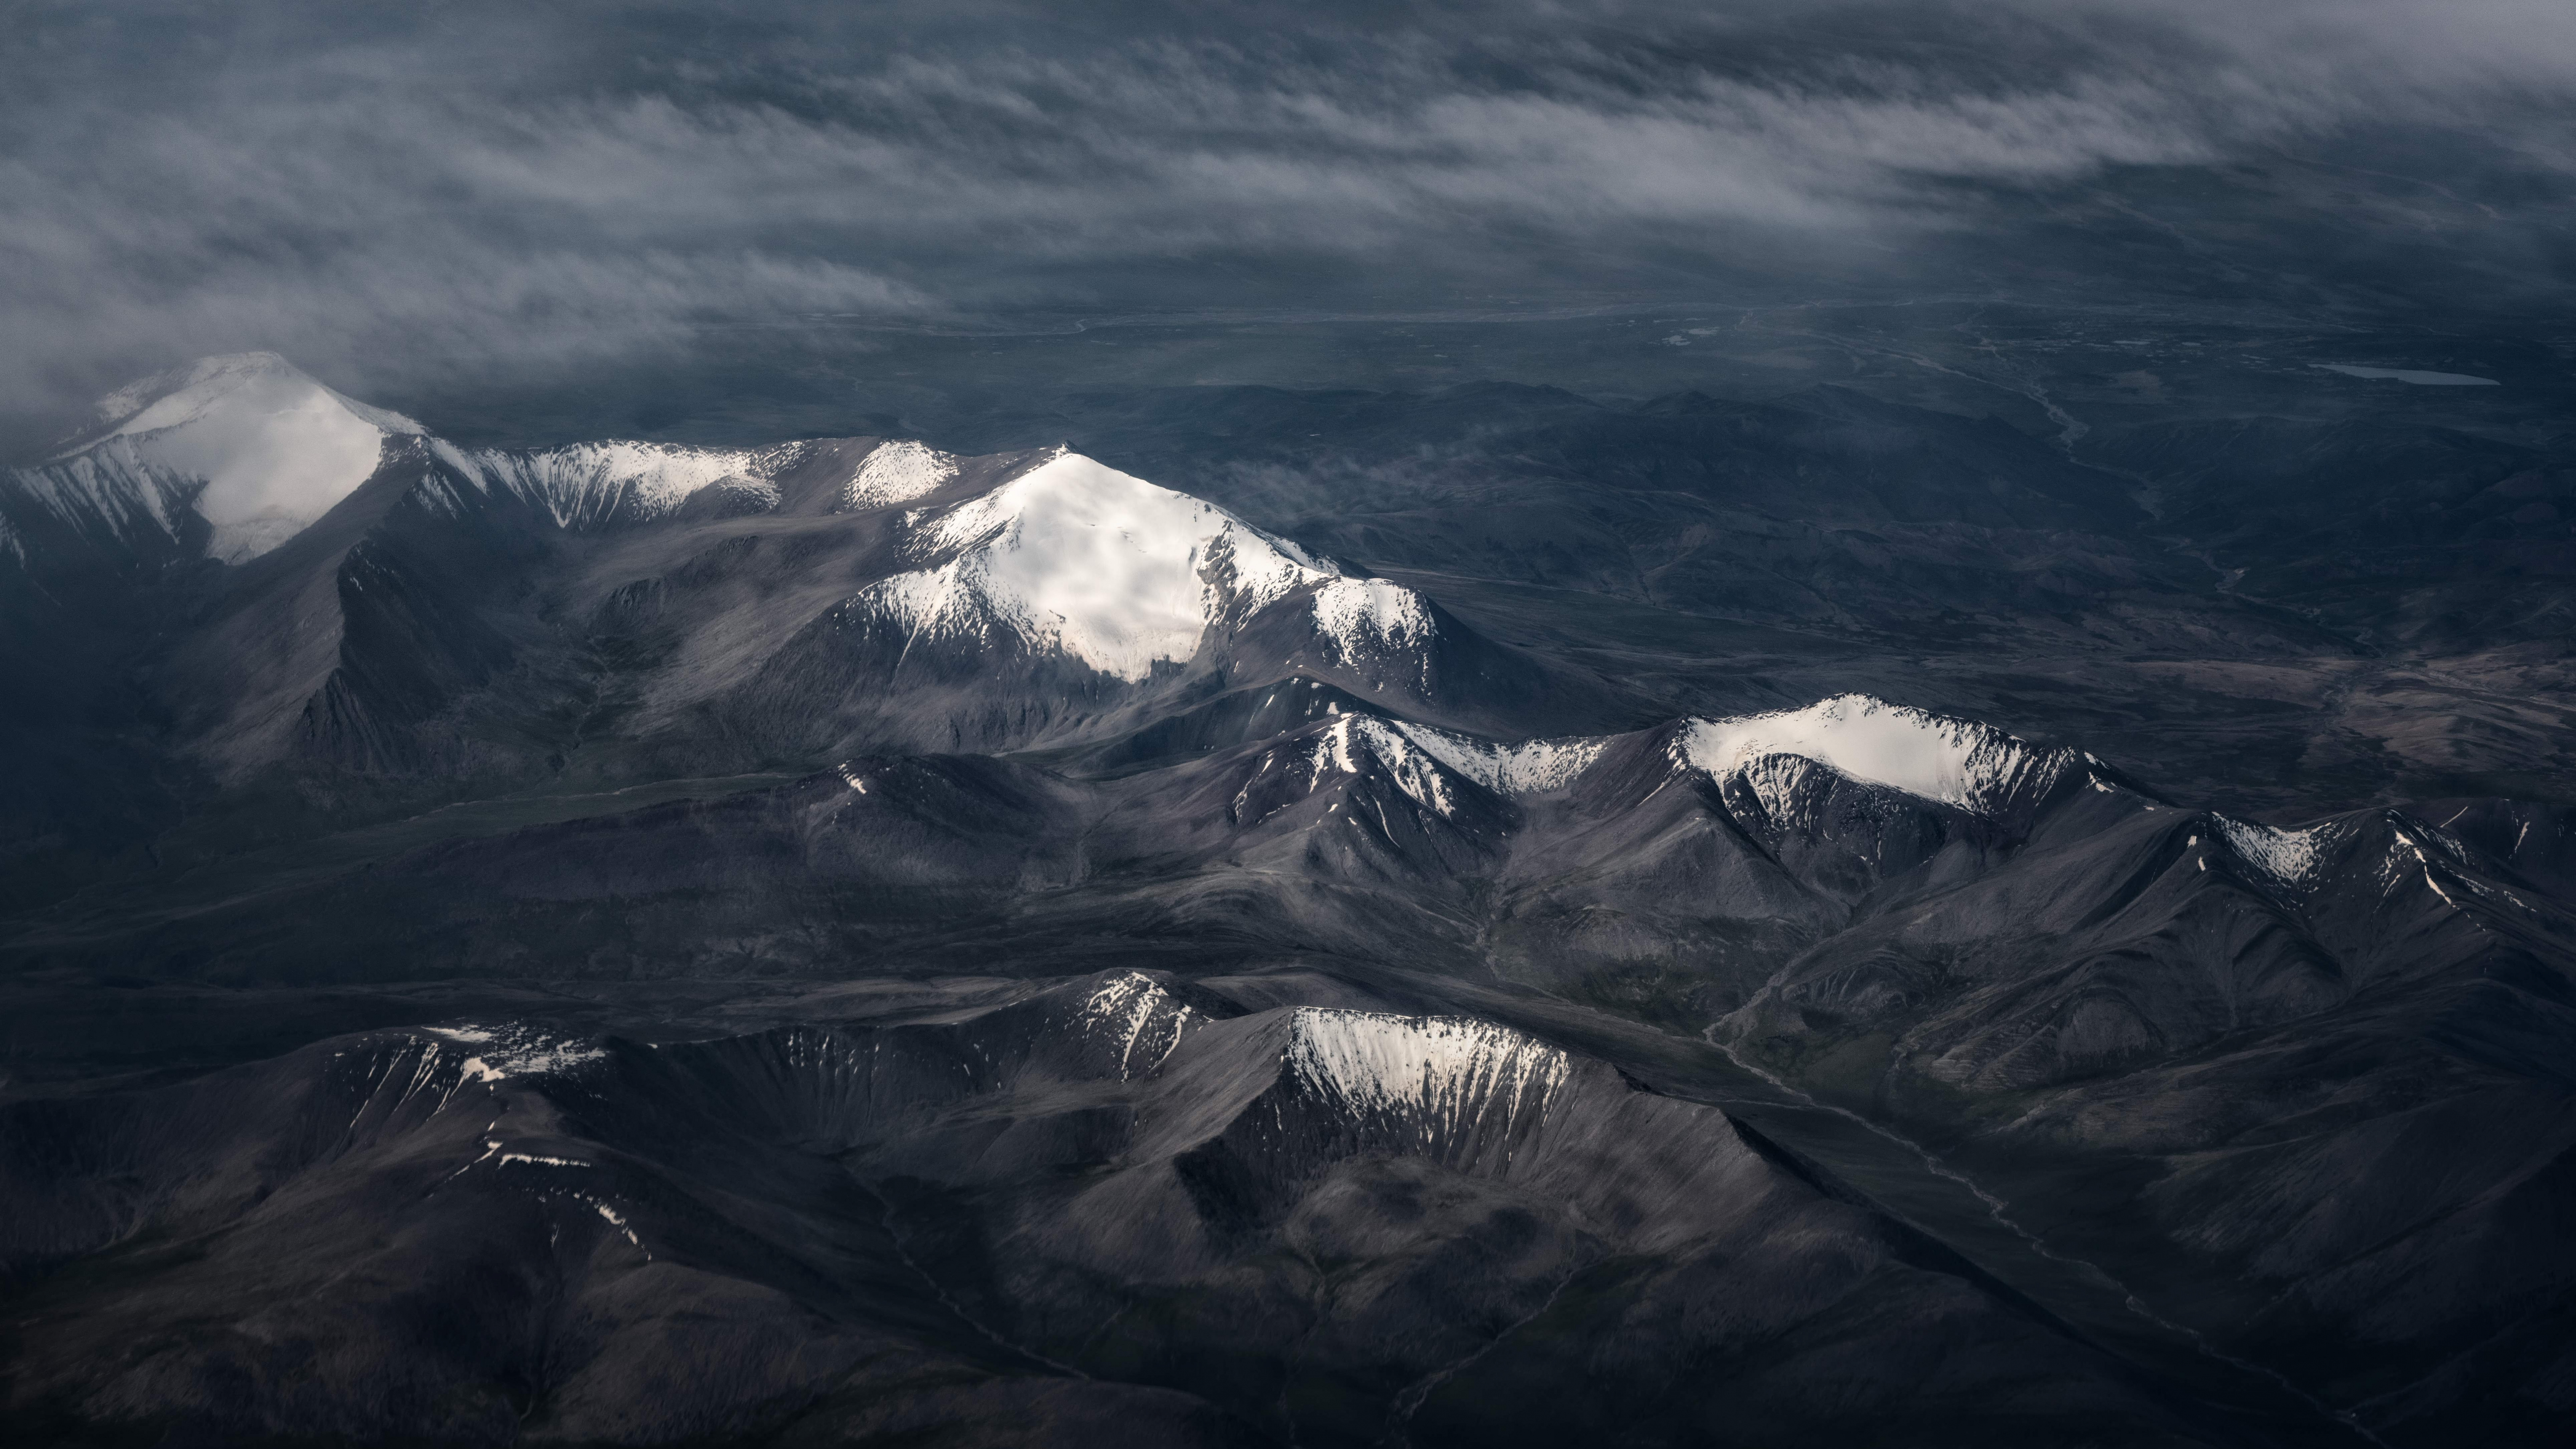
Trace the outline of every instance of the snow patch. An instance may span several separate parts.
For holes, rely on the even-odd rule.
[[[1341,715],[1310,741],[1308,792],[1321,788],[1328,775],[1360,776],[1375,768],[1416,804],[1444,818],[1454,818],[1460,803],[1452,782],[1462,779],[1509,798],[1562,788],[1600,756],[1608,739],[1571,739],[1498,745],[1408,722],[1390,721],[1367,715]]]
[[[2105,762],[2088,752],[2083,752],[2080,757],[2087,768],[2086,781],[2089,788],[2096,793],[2120,795],[2124,794],[2135,795],[2131,791],[2104,778],[2102,772],[2110,768]]]
[[[1357,1117],[1398,1116],[1440,1125],[1462,1125],[1496,1101],[1504,1105],[1507,1129],[1525,1111],[1543,1116],[1572,1073],[1568,1054],[1507,1028],[1464,1018],[1412,1017],[1303,1006],[1294,1011],[1285,1058],[1294,1078],[1305,1090],[1338,1104]]]
[[[1076,1017],[1076,1028],[1094,1040],[1116,1044],[1120,1079],[1157,1070],[1177,1047],[1185,1032],[1192,1009],[1175,1001],[1159,984],[1141,973],[1129,971],[1110,978],[1096,988]]]
[[[1813,795],[1802,796],[1800,788],[1808,771],[1820,767],[1800,756],[1767,754],[1751,760],[1738,768],[1734,775],[1752,795],[1764,817],[1776,827],[1817,824],[1808,813],[1818,802]]]
[[[1670,746],[1677,765],[1722,778],[1769,754],[1796,755],[1857,781],[1884,786],[1975,813],[1993,812],[2017,796],[2042,792],[2081,759],[2075,752],[2036,746],[1982,723],[1946,717],[1860,695],[1845,695],[1798,710],[1723,720],[1686,720]]]
[[[2269,879],[2285,887],[2304,887],[2313,881],[2323,861],[2324,852],[2340,835],[2331,822],[2296,830],[2271,827],[2219,815],[2213,817],[2219,833],[2239,858]]]
[[[864,457],[844,489],[843,508],[849,511],[878,509],[912,501],[938,489],[959,473],[954,458],[916,441],[900,440],[881,443]]]
[[[1341,663],[1356,663],[1370,656],[1419,650],[1431,640],[1435,627],[1422,595],[1386,580],[1335,578],[1317,587],[1311,610],[1318,633]],[[1428,669],[1428,656],[1423,657],[1423,668]]]
[[[600,1218],[610,1225],[641,1253],[648,1262],[653,1260],[654,1255],[644,1246],[626,1218],[605,1201],[574,1194],[575,1200],[587,1202]]]
[[[467,1024],[455,1027],[422,1029],[423,1034],[480,1050],[466,1064],[466,1071],[480,1081],[495,1082],[509,1077],[564,1073],[607,1057],[606,1049],[584,1041],[562,1037],[531,1025],[512,1023],[496,1025]]]
[[[1514,798],[1564,788],[1599,759],[1610,743],[1606,737],[1533,740],[1507,746],[1399,720],[1392,727],[1451,770],[1497,793]]]
[[[1385,722],[1370,716],[1344,715],[1311,739],[1307,788],[1310,793],[1322,787],[1328,774],[1362,776],[1375,766],[1416,804],[1445,818],[1453,817],[1457,805],[1440,761]]]
[[[1352,763],[1355,740],[1386,770],[1389,777],[1408,798],[1446,819],[1455,815],[1456,804],[1438,757],[1415,747],[1408,737],[1384,721],[1369,716],[1342,716],[1328,733],[1342,768],[1358,773]]]

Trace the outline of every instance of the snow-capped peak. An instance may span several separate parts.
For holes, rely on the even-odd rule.
[[[1722,778],[1772,754],[1808,759],[1852,780],[1884,786],[1975,813],[1992,812],[2014,799],[2043,791],[2069,769],[2082,767],[2077,752],[2034,745],[1983,723],[1947,717],[1861,695],[1844,695],[1797,710],[1721,720],[1686,720],[1672,742],[1673,757],[1682,766]]]
[[[910,640],[963,639],[986,645],[1008,635],[1033,652],[1062,654],[1131,684],[1149,679],[1157,665],[1195,658],[1212,629],[1242,624],[1258,611],[1305,589],[1312,635],[1328,657],[1345,665],[1422,651],[1437,628],[1426,600],[1388,580],[1349,578],[1334,562],[1246,522],[1213,503],[1142,480],[1061,448],[1015,478],[925,518],[907,512],[911,550],[926,567],[879,581],[849,600],[850,610],[902,628]],[[851,484],[847,507],[879,507],[931,493],[955,475],[954,461],[916,444],[886,444],[870,455]]]
[[[1242,617],[1297,590],[1339,577],[1337,567],[1202,500],[1137,479],[1077,454],[1064,451],[1006,483],[921,523],[913,546],[935,565],[873,584],[852,602],[891,617],[914,635],[987,637],[995,626],[1013,631],[1031,648],[1063,653],[1130,683],[1148,679],[1157,663],[1193,658],[1210,626]]]
[[[332,391],[273,352],[259,351],[215,356],[132,383],[97,401],[96,414],[105,430],[64,453],[81,451],[106,437],[133,435],[159,431],[222,413],[274,402],[301,403],[317,393],[334,407],[386,433],[422,434],[422,426],[406,416],[361,403]]]
[[[99,401],[98,412],[107,430],[56,457],[57,466],[79,459],[104,472],[145,474],[195,492],[191,505],[212,526],[208,554],[229,563],[241,563],[275,548],[316,520],[375,473],[386,437],[424,433],[417,421],[342,397],[270,352],[217,356],[131,385]]]

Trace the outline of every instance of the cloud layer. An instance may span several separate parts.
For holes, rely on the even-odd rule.
[[[46,401],[187,355],[256,345],[381,379],[484,369],[544,373],[685,343],[698,327],[825,315],[946,320],[1046,307],[1432,307],[1499,297],[1522,305],[1705,285],[1746,268],[1839,279],[1903,270],[1927,238],[2004,237],[2043,199],[2114,184],[2137,168],[2229,169],[2254,158],[2366,148],[2395,133],[2533,176],[2565,176],[2576,8],[2515,0],[1947,4],[1463,5],[1417,9],[1400,24],[1308,6],[1196,6],[1077,27],[1052,6],[781,7],[751,21],[624,6],[524,11],[466,4],[396,14],[277,2],[200,10],[96,1],[26,9],[0,74],[0,329],[17,342],[0,364],[0,394]]]

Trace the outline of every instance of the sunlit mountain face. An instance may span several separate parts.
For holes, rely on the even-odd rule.
[[[2576,322],[2564,300],[2576,19],[2521,4],[1907,4],[773,9],[37,8],[0,45],[10,204],[0,235],[0,855],[0,1442],[35,1445],[2558,1445],[2576,1399]]]

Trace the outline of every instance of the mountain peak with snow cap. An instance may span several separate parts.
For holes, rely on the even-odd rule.
[[[318,519],[375,473],[386,438],[426,432],[410,418],[351,400],[315,380],[272,352],[250,352],[212,357],[133,383],[101,399],[96,408],[102,430],[56,456],[48,466],[136,476],[183,496],[209,526],[208,555],[236,565],[266,553]]]
[[[987,642],[1006,632],[1034,651],[1064,654],[1131,685],[1151,678],[1156,665],[1193,659],[1211,628],[1234,624],[1302,589],[1318,589],[1312,615],[1319,632],[1355,651],[1360,635],[1409,641],[1428,632],[1428,616],[1401,587],[1372,580],[1357,585],[1404,599],[1343,598],[1336,585],[1354,584],[1335,563],[1252,525],[1213,503],[1133,477],[1079,454],[1057,448],[1017,477],[916,524],[909,546],[926,567],[874,583],[852,601],[862,610],[884,616],[916,639],[958,638]],[[1342,642],[1336,626],[1357,632]]]
[[[1669,746],[1676,764],[1722,779],[1772,755],[1804,758],[1857,782],[1885,787],[1975,814],[1992,814],[2045,793],[2069,772],[2085,769],[2085,757],[2075,750],[2037,745],[1980,722],[1951,717],[1858,694],[1831,697],[1800,709],[1725,719],[1688,719],[1676,731]]]

